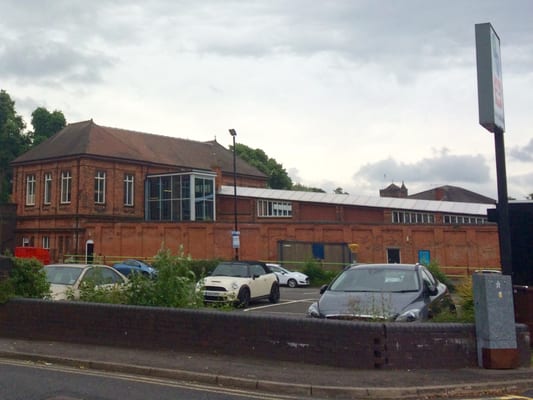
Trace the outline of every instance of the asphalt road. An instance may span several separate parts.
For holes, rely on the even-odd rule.
[[[295,288],[281,287],[280,290],[280,303],[272,304],[267,301],[260,301],[252,303],[248,308],[242,310],[243,312],[252,313],[269,313],[282,314],[286,316],[305,318],[307,310],[311,303],[315,301],[320,297],[319,288],[313,287],[299,287]]]
[[[79,369],[44,363],[33,363],[8,360],[0,360],[0,400],[114,400],[118,399],[139,400],[153,399],[166,400],[186,399],[191,400],[255,400],[296,399],[301,397],[268,394],[244,390],[190,383],[152,377],[136,376],[125,374]]]

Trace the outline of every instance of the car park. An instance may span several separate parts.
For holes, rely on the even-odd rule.
[[[310,282],[309,277],[301,272],[295,271],[291,271],[283,267],[278,264],[268,263],[268,265],[273,272],[277,275],[280,285],[289,287],[294,288],[300,286],[308,286]]]
[[[202,295],[205,302],[210,303],[232,303],[241,307],[248,307],[250,302],[262,299],[267,299],[272,303],[278,303],[280,296],[279,284],[275,273],[263,262],[253,261],[226,261],[218,264],[210,275],[199,281],[196,288]]]
[[[310,317],[334,319],[392,321],[407,322],[428,320],[445,310],[454,312],[455,308],[447,287],[436,279],[433,275],[425,266],[418,264],[359,264],[347,268],[342,272],[328,285],[323,286],[320,291],[321,297],[309,307],[307,313]]]
[[[44,266],[46,278],[50,284],[51,300],[66,300],[70,298],[79,299],[80,295],[80,290],[84,284],[90,285],[94,285],[99,288],[111,288],[126,284],[128,280],[125,276],[115,269],[105,265],[85,264],[51,264]]]
[[[153,278],[157,277],[157,270],[147,263],[143,261],[134,259],[127,259],[113,265],[111,266],[127,277],[132,273],[138,273],[149,278]]]

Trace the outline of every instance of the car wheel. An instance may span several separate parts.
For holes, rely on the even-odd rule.
[[[287,283],[288,287],[293,288],[294,288],[298,285],[297,284],[296,280],[293,279],[289,279]]]
[[[244,287],[240,289],[240,290],[237,297],[237,306],[241,308],[245,308],[249,306],[250,300],[250,292],[248,288]]]
[[[278,283],[273,283],[271,289],[269,299],[270,303],[275,303],[279,302],[280,296],[280,291]]]

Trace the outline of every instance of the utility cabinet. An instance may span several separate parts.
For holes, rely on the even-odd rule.
[[[478,361],[479,367],[498,369],[517,368],[519,363],[517,346],[513,299],[513,288],[510,276],[492,272],[476,272],[473,276],[473,288]]]

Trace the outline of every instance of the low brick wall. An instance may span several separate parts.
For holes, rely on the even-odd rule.
[[[0,336],[16,338],[57,341],[150,349],[235,355],[319,364],[361,369],[400,369],[477,367],[477,353],[475,337],[475,328],[473,324],[424,323],[372,323],[322,320],[245,314],[240,312],[221,312],[215,311],[126,306],[73,302],[59,302],[25,299],[14,299],[0,306]],[[521,366],[530,366],[529,332],[525,325],[517,325],[517,335]]]

